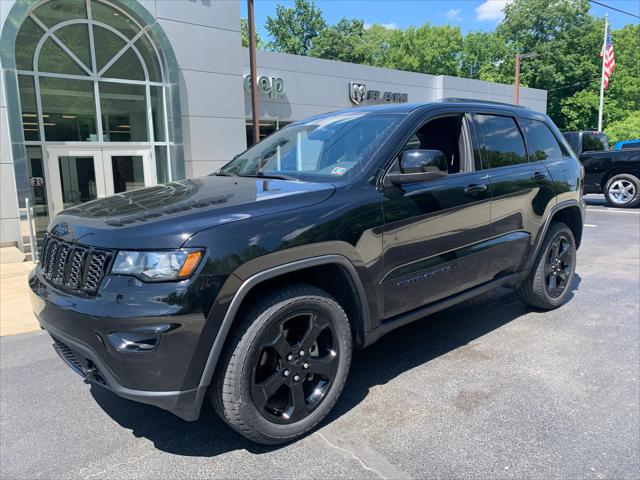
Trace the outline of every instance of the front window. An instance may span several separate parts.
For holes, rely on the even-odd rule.
[[[295,123],[275,133],[246,151],[223,168],[221,174],[231,174],[243,176],[271,176],[314,181],[337,181],[342,180],[362,170],[388,136],[400,122],[403,116],[395,114],[375,114],[364,112],[352,112],[348,113],[326,115]]]

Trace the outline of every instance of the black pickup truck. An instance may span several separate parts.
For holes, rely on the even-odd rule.
[[[33,306],[42,327],[49,332],[62,359],[86,379],[122,396],[166,409],[186,420],[196,420],[206,396],[226,423],[250,439],[269,445],[291,441],[314,428],[331,411],[346,383],[353,349],[366,347],[394,329],[499,286],[514,287],[524,302],[542,310],[557,308],[570,298],[583,224],[582,169],[564,138],[547,116],[523,108],[485,102],[452,100],[433,103],[372,106],[321,115],[294,123],[258,143],[212,175],[123,193],[70,208],[54,217],[42,248],[41,261],[29,277]]]
[[[596,131],[576,131],[563,133],[565,137],[585,168],[585,178],[584,193],[604,193],[609,206],[628,208],[637,207],[640,203],[640,149],[618,150],[609,150],[609,144],[607,136],[603,133]]]

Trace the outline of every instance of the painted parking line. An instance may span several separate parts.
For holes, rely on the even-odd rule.
[[[587,227],[597,227],[597,225],[591,224],[585,224],[582,226]]]
[[[587,207],[587,211],[592,212],[599,212],[616,213],[631,214],[640,215],[640,211],[636,210],[626,210],[610,208],[597,208]]]

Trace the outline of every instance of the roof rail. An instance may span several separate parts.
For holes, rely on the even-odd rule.
[[[489,104],[494,105],[507,106],[513,108],[528,109],[528,107],[521,105],[517,105],[509,103],[503,102],[494,101],[463,98],[453,97],[442,98],[436,101],[441,102],[449,102],[472,103]]]

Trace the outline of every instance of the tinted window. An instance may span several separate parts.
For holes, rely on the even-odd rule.
[[[640,142],[631,142],[629,143],[624,144],[621,146],[621,150],[625,150],[640,149]]]
[[[494,168],[518,164],[527,162],[526,151],[523,138],[517,125],[514,118],[505,116],[483,115],[477,115],[477,117],[481,132],[484,139],[484,146],[482,150],[485,167]]]
[[[543,122],[523,118],[522,122],[530,151],[530,157],[532,161],[551,159],[557,159],[563,157],[563,152],[558,142],[552,132]]]
[[[609,149],[607,138],[602,134],[586,134],[586,132],[583,136],[582,152],[595,151],[603,151]]]

